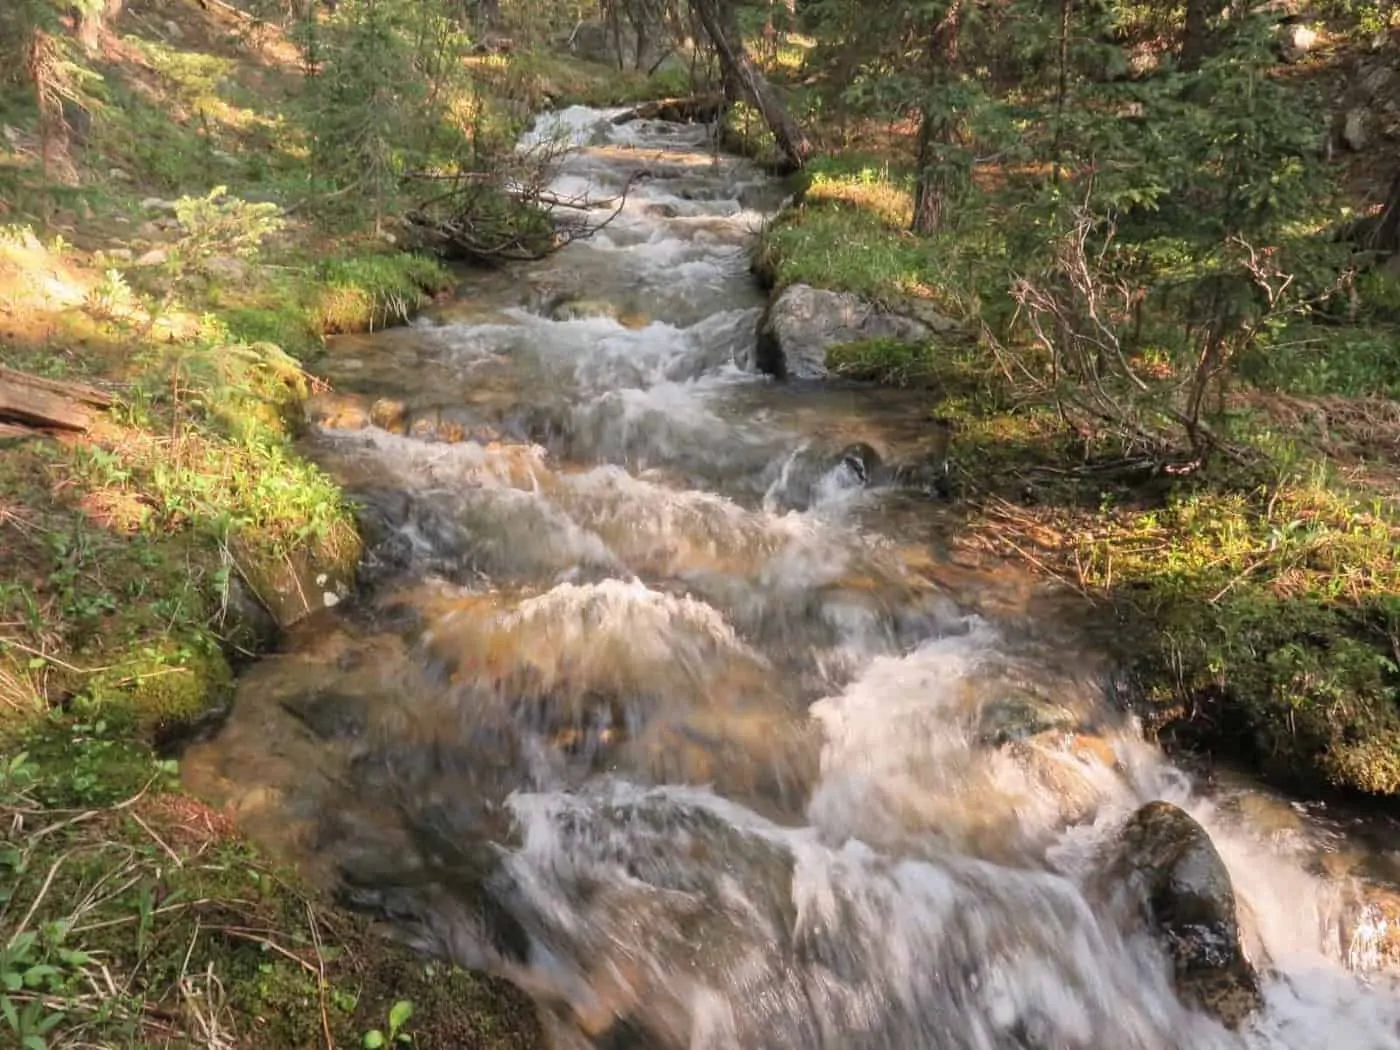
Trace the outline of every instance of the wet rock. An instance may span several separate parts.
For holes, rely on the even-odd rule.
[[[1256,972],[1244,952],[1235,897],[1228,870],[1204,828],[1185,811],[1167,802],[1157,800],[1142,807],[1128,820],[1104,866],[1103,878],[1114,908],[1126,913],[1120,918],[1141,920],[1163,944],[1172,960],[1176,984],[1182,996],[1233,1029],[1262,1003]]]
[[[310,731],[323,740],[342,740],[355,739],[363,735],[368,725],[368,699],[362,696],[332,692],[289,698],[281,702],[282,708],[302,722]]]
[[[483,445],[502,440],[507,436],[498,428],[482,421],[475,409],[457,405],[427,406],[411,410],[404,415],[400,424],[402,433],[417,440],[445,443],[459,443],[467,441],[474,441]]]
[[[360,583],[372,585],[413,573],[428,573],[460,582],[473,576],[471,553],[473,542],[470,530],[453,512],[451,507],[398,490],[385,490],[359,493],[361,508],[358,518],[369,547],[359,569]]]
[[[934,454],[913,459],[894,465],[888,469],[892,483],[905,488],[948,499],[954,493],[949,462],[946,447]]]
[[[1341,946],[1345,959],[1351,968],[1364,972],[1400,972],[1400,890],[1359,882],[1348,894],[1343,906],[1340,926]]]
[[[888,472],[879,453],[866,442],[859,442],[846,446],[839,454],[839,462],[843,465],[864,485],[876,484],[885,479]]]
[[[766,493],[767,500],[777,509],[802,511],[845,490],[868,487],[888,483],[892,475],[879,453],[867,443],[859,442],[848,445],[834,453],[827,447],[815,446],[799,450],[784,463]]]
[[[568,282],[558,274],[548,273],[526,277],[520,301],[521,305],[532,312],[545,316],[550,316],[554,310],[565,302],[583,297],[580,289]]]
[[[223,627],[225,635],[236,649],[250,655],[266,651],[274,645],[279,633],[279,629],[275,618],[262,601],[258,599],[244,581],[236,575],[230,575],[223,611]]]
[[[781,378],[818,379],[827,376],[826,357],[828,349],[838,344],[871,339],[888,339],[915,344],[929,338],[934,330],[922,321],[882,310],[851,293],[826,291],[802,283],[786,288],[770,306],[760,323],[754,364],[758,370]]]
[[[391,433],[400,434],[405,433],[408,408],[404,402],[389,398],[378,398],[369,408],[368,416],[370,424]]]
[[[1011,693],[984,705],[979,718],[978,737],[984,743],[996,746],[1016,740],[1024,740],[1052,731],[1067,732],[1076,728],[1080,721],[1073,712],[1041,697],[1028,693]]]
[[[352,396],[326,391],[311,395],[305,403],[303,411],[307,422],[330,429],[361,430],[370,424],[370,415],[362,399]]]
[[[548,315],[551,320],[564,321],[599,318],[616,319],[624,312],[616,305],[605,300],[581,298],[565,300],[554,305],[550,310]]]
[[[740,207],[748,211],[773,212],[780,208],[790,195],[789,189],[784,183],[776,181],[767,181],[740,187],[737,197]]]
[[[249,580],[280,629],[284,630],[313,613],[328,607],[325,596],[330,594],[338,601],[350,596],[348,577],[341,566],[330,567],[322,564],[317,555],[297,552],[279,562],[250,564],[248,568]],[[357,552],[351,552],[344,560],[346,565],[353,565]]]

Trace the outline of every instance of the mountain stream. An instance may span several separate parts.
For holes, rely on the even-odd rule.
[[[306,448],[362,502],[371,544],[358,597],[336,595],[244,676],[229,721],[183,763],[191,788],[234,806],[244,827],[426,951],[510,978],[534,996],[556,1047],[763,1050],[1398,1050],[1400,1004],[1385,912],[1357,903],[1358,888],[1400,883],[1400,836],[1393,827],[1351,826],[1322,807],[1289,803],[1241,779],[1206,793],[1138,734],[1074,607],[1008,569],[962,562],[943,549],[939,501],[913,471],[881,468],[858,443],[879,449],[883,464],[929,464],[938,456],[924,404],[903,392],[837,383],[777,383],[749,369],[764,298],[747,269],[754,233],[779,204],[780,189],[743,161],[713,152],[707,127],[613,122],[614,111],[571,108],[541,120],[524,145],[561,129],[579,148],[562,160],[553,189],[595,209],[645,167],[614,222],[545,261],[473,279],[472,294],[398,330],[337,340],[323,367],[347,408],[323,411]],[[1181,992],[1164,942],[1116,904],[1104,874],[1130,815],[1149,800],[1172,801],[1200,822],[1227,868],[1262,1004],[1233,1029]]]

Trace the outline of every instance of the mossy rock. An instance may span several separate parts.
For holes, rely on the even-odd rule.
[[[271,615],[279,629],[286,629],[313,612],[336,605],[351,594],[363,548],[359,534],[348,534],[281,557],[255,550],[240,552],[239,560],[251,594]]]
[[[112,708],[131,719],[141,731],[147,732],[191,724],[217,710],[231,696],[233,676],[228,660],[220,653],[211,653],[199,647],[167,641],[145,647],[95,676],[86,691],[93,702],[103,708]]]

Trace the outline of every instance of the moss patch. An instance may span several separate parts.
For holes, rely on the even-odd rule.
[[[453,283],[450,273],[431,258],[400,253],[361,255],[330,260],[320,266],[314,280],[308,321],[313,330],[326,334],[374,330],[403,322],[436,295],[449,289]]]

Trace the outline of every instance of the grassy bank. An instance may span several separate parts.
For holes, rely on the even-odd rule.
[[[1083,595],[1120,623],[1121,657],[1141,683],[1145,721],[1171,742],[1250,762],[1281,781],[1304,790],[1345,789],[1400,796],[1399,607],[1396,559],[1400,538],[1394,487],[1400,453],[1399,376],[1391,357],[1400,340],[1400,283],[1388,270],[1363,273],[1348,317],[1294,322],[1263,352],[1241,358],[1223,417],[1234,452],[1176,476],[1146,462],[1112,426],[1090,435],[1070,429],[1043,389],[1028,394],[1020,366],[1045,367],[1023,326],[1018,332],[1010,291],[1015,267],[1012,202],[986,192],[966,220],[931,238],[910,234],[912,145],[907,139],[818,158],[810,168],[800,204],[777,218],[764,237],[758,269],[778,289],[797,282],[850,291],[896,308],[912,297],[964,322],[967,335],[916,346],[874,342],[833,347],[828,362],[839,375],[926,388],[930,415],[956,422],[953,465],[966,515],[964,542],[1023,561]],[[1157,316],[1159,325],[1185,327],[1191,318],[1181,312]]]
[[[314,1046],[528,1047],[541,1039],[531,1007],[508,987],[409,957],[357,919],[336,911],[241,840],[227,818],[182,793],[169,745],[216,718],[231,698],[237,666],[272,643],[281,627],[352,589],[361,546],[349,505],[334,480],[298,456],[294,443],[326,336],[394,325],[461,280],[431,258],[401,252],[394,214],[406,202],[359,181],[329,182],[313,153],[317,123],[336,111],[309,105],[299,51],[284,33],[229,6],[131,2],[80,63],[83,105],[56,155],[24,83],[0,87],[0,364],[63,383],[82,383],[114,399],[84,433],[0,435],[0,846],[0,1044],[35,1048],[86,1045],[299,1048]],[[531,110],[552,103],[619,103],[674,91],[674,84],[517,48],[508,55],[468,55],[445,108],[462,118],[440,138],[444,154],[461,152],[463,127],[497,144],[511,140]],[[388,139],[385,155],[436,164],[423,142]]]

